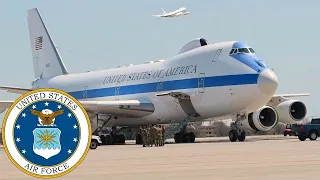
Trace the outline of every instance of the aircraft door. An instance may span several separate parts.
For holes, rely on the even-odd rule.
[[[205,83],[204,85],[205,81],[205,73],[200,73],[198,79],[198,92],[200,93],[204,93],[205,91]]]
[[[222,49],[219,49],[215,52],[212,62],[216,62],[218,59],[222,51]]]
[[[120,85],[119,83],[116,83],[115,90],[115,99],[118,100],[119,99]]]
[[[157,92],[161,92],[163,89],[163,78],[161,78],[158,80],[157,87]]]
[[[83,99],[87,99],[88,98],[87,91],[88,86],[85,86],[83,92]]]

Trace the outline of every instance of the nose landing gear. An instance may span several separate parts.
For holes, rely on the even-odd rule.
[[[242,129],[241,125],[241,121],[244,117],[239,114],[236,115],[236,120],[230,124],[231,130],[229,132],[229,138],[231,142],[236,142],[238,140],[241,142],[245,140],[246,136],[246,134],[244,130]]]

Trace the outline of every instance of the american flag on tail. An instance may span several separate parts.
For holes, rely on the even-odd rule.
[[[43,48],[42,47],[43,37],[41,36],[36,38],[35,39],[35,50],[39,50]]]

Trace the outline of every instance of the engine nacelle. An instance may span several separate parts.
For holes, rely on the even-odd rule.
[[[280,122],[288,124],[294,124],[298,122],[296,121],[300,121],[302,120],[306,117],[307,111],[307,109],[304,103],[298,100],[289,100],[284,102],[283,102],[276,106],[277,114],[278,112]]]
[[[278,118],[277,111],[273,108],[269,106],[264,106],[262,107],[256,111],[249,114],[248,115],[247,119],[243,122],[242,121],[242,125],[248,128],[258,131],[268,131],[275,127],[278,123]]]

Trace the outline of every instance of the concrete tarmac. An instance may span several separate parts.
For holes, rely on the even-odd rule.
[[[211,179],[224,180],[272,180],[279,179],[283,180],[290,179],[318,179],[320,166],[320,140],[314,141],[307,140],[302,142],[295,137],[286,138],[279,136],[262,136],[260,137],[248,137],[245,142],[238,142],[232,143],[224,140],[228,138],[214,138],[209,142],[189,144],[167,144],[163,147],[144,147],[137,145],[100,146],[95,150],[91,150],[82,164],[72,172],[58,179],[69,180],[89,179],[94,180],[122,180],[126,179],[153,180],[192,180],[196,179],[201,180],[213,180]],[[0,180],[8,179],[13,180],[36,179],[25,174],[16,168],[7,157],[3,149],[4,148],[0,148]]]

